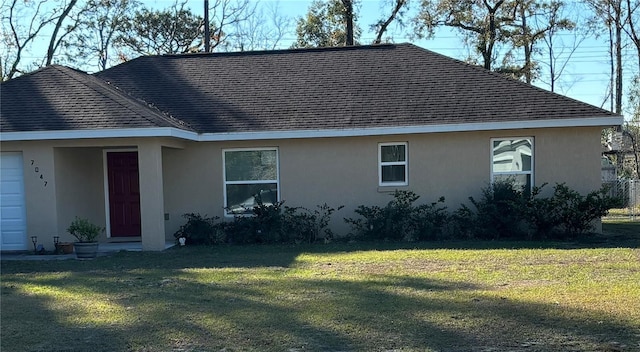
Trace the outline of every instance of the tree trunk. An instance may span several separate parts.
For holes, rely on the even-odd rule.
[[[623,25],[621,17],[621,0],[615,2],[614,7],[615,15],[616,37],[616,93],[615,112],[622,115],[622,94],[623,96],[622,88],[623,90],[622,83],[623,75],[622,66],[622,29]]]
[[[614,112],[615,90],[614,91],[615,82],[614,84],[615,74],[614,51],[615,44],[614,43],[613,31],[610,24],[608,29],[609,33],[609,37],[610,45],[609,49],[610,61],[610,81],[609,85],[610,85],[609,89],[610,103],[610,111]]]
[[[524,72],[526,83],[531,84],[532,80],[532,71],[531,73],[532,63],[531,44],[530,44],[533,40],[530,35],[528,26],[527,25],[527,18],[526,9],[523,3],[520,8],[522,20],[523,38],[523,44],[525,57]]]
[[[354,46],[353,19],[353,0],[342,0],[343,5],[345,10],[346,34],[346,39],[345,46]]]
[[[208,0],[204,0],[204,51],[208,53],[209,52],[211,51],[210,42],[210,33],[209,6],[209,2]]]
[[[628,25],[629,31],[628,33],[631,39],[634,44],[637,51],[638,68],[640,71],[640,37],[636,31],[636,25],[639,25],[633,21],[633,16],[632,5],[631,0],[627,0],[627,7]],[[640,11],[640,7],[636,7],[634,11]]]
[[[548,45],[549,51],[549,62],[550,82],[550,88],[551,92],[555,92],[555,66],[553,46],[552,40],[550,40]]]
[[[484,34],[482,42],[483,46],[483,51],[482,53],[484,61],[484,68],[489,70],[491,69],[493,52],[497,35],[497,31],[496,14],[499,8],[503,5],[504,0],[499,0],[493,7],[485,0],[484,0],[484,4],[487,9],[488,13],[489,20],[488,33],[482,33]],[[488,34],[488,40],[486,39]]]

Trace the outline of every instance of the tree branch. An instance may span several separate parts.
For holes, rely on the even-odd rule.
[[[378,32],[374,41],[373,44],[380,44],[383,36],[391,22],[395,19],[400,10],[407,4],[407,0],[396,0],[395,6],[387,20],[381,23],[379,23],[380,27],[379,26]]]
[[[55,47],[54,47],[59,29],[60,29],[64,21],[70,12],[77,2],[77,0],[71,0],[67,7],[66,7],[62,13],[58,18],[56,25],[50,39],[49,46],[47,52],[47,54],[45,66],[50,65],[53,57]]]

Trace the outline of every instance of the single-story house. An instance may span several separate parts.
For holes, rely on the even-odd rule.
[[[234,206],[250,203],[254,195],[266,192],[290,206],[345,205],[333,218],[337,232],[348,230],[341,218],[351,216],[358,205],[387,204],[394,189],[412,190],[430,202],[443,195],[449,208],[455,209],[495,179],[513,177],[526,185],[562,182],[583,193],[601,187],[601,129],[624,122],[621,116],[409,44],[229,53],[211,53],[141,57],[92,75],[55,64],[1,84],[0,146],[1,150],[2,250],[30,249],[32,235],[51,249],[54,234],[71,241],[65,230],[77,215],[106,227],[102,242],[131,239],[142,241],[143,250],[161,250],[184,220],[182,214],[192,212],[231,219]]]

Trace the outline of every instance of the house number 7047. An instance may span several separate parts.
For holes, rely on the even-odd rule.
[[[34,172],[39,174],[40,173],[39,168],[38,166],[35,166],[34,165],[35,163],[34,159],[30,160],[32,167],[33,165],[34,167]],[[46,187],[48,183],[49,182],[45,180],[43,174],[40,174],[39,177],[43,182],[43,186]]]

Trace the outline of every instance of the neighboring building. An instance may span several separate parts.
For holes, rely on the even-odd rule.
[[[60,66],[53,65],[1,84],[0,137],[2,180],[2,250],[26,250],[29,236],[38,236],[41,243],[63,233],[75,215],[85,217],[108,228],[102,241],[140,239],[144,250],[161,250],[189,212],[225,217],[224,208],[250,203],[254,194],[266,194],[291,206],[344,205],[332,224],[338,232],[348,230],[341,218],[351,216],[357,205],[386,204],[395,189],[413,190],[429,203],[442,195],[453,210],[496,178],[514,177],[526,185],[562,182],[583,193],[601,187],[600,138],[602,128],[622,124],[622,116],[555,94],[408,44],[274,51],[141,57],[93,75]]]

